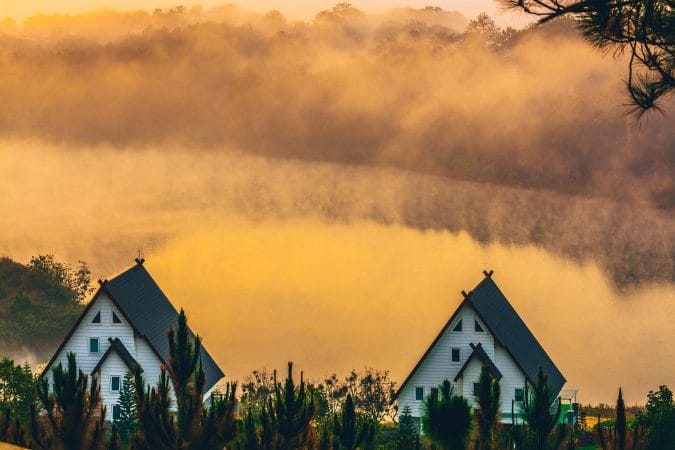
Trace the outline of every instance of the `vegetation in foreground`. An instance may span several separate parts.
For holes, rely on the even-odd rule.
[[[291,362],[284,380],[279,380],[276,372],[256,371],[243,383],[241,396],[237,397],[237,384],[227,384],[222,392],[215,391],[208,402],[203,403],[204,374],[198,357],[202,341],[188,337],[186,316],[181,310],[177,328],[168,332],[171,358],[162,371],[156,387],[147,385],[140,372],[126,374],[119,401],[119,415],[110,422],[110,413],[101,403],[100,386],[96,377],[90,377],[77,368],[75,354],[69,354],[66,367],[60,364],[52,369],[53,386],[33,375],[27,365],[18,365],[6,358],[0,360],[0,441],[37,449],[208,449],[263,450],[310,449],[325,450],[388,449],[497,450],[501,449],[542,450],[600,449],[605,450],[675,450],[675,405],[672,392],[665,386],[649,393],[646,407],[629,419],[620,390],[615,407],[584,408],[575,427],[559,423],[560,403],[553,398],[541,369],[536,383],[527,387],[524,402],[519,411],[520,420],[505,425],[498,421],[499,384],[485,368],[479,379],[477,407],[472,410],[466,399],[455,394],[448,379],[440,385],[437,397],[427,397],[421,426],[405,408],[399,416],[391,401],[395,387],[385,372],[368,369],[362,373],[353,372],[342,380],[334,374],[319,383],[307,382],[301,371],[298,382]],[[598,414],[597,426],[588,426],[589,413]]]

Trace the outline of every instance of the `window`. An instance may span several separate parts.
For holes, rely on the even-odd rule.
[[[438,399],[439,397],[439,389],[436,387],[434,387],[430,389],[430,396],[435,399]]]
[[[112,406],[112,417],[114,421],[116,421],[120,419],[120,406],[116,404]]]
[[[480,324],[479,324],[477,320],[474,320],[475,330],[477,332],[482,332],[484,331]]]
[[[110,390],[113,391],[118,391],[120,390],[120,386],[121,378],[120,376],[111,376],[110,386]]]
[[[90,353],[98,353],[99,351],[99,338],[90,338],[89,341],[89,349]]]
[[[113,323],[118,324],[122,323],[121,319],[117,316],[117,315],[113,310],[112,315],[112,319]]]
[[[92,323],[101,323],[101,315],[100,310],[95,316],[92,321]]]
[[[515,388],[515,401],[518,402],[523,402],[524,400],[524,389],[520,388]]]
[[[460,362],[460,349],[458,348],[452,348],[451,351],[451,361],[454,362]]]
[[[477,383],[473,383],[473,395],[477,397],[479,394],[479,383],[475,382]]]
[[[416,387],[415,390],[415,400],[418,401],[423,401],[424,399],[424,388],[422,387]]]
[[[462,330],[462,320],[460,319],[457,323],[453,329],[454,332],[461,332]]]

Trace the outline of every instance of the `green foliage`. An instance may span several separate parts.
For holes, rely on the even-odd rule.
[[[424,404],[425,411],[422,420],[423,433],[433,442],[444,450],[464,450],[465,448],[471,426],[471,417],[469,405],[463,397],[455,395],[450,382],[446,379],[439,387],[440,399],[430,396],[425,399]]]
[[[288,362],[288,375],[283,385],[277,381],[276,370],[274,374],[274,381],[275,391],[274,396],[269,399],[262,411],[261,420],[263,429],[261,440],[263,448],[284,450],[308,448],[312,443],[312,429],[311,424],[316,409],[313,397],[307,393],[302,371],[299,386],[295,386],[292,375],[292,363]]]
[[[32,304],[30,300],[22,291],[18,291],[16,294],[11,306],[10,311],[13,315],[18,316],[22,316],[32,309]]]
[[[170,355],[168,365],[162,367],[159,380],[156,387],[145,386],[140,367],[136,371],[134,378],[138,431],[131,439],[131,447],[135,449],[154,450],[195,449],[221,449],[236,437],[237,427],[235,418],[236,400],[236,385],[227,385],[225,393],[221,394],[216,392],[212,395],[210,407],[205,409],[203,405],[203,392],[205,377],[200,360],[201,341],[198,337],[192,338],[188,328],[185,313],[181,310],[178,317],[177,327],[168,331],[169,351]],[[171,390],[176,400],[177,414],[171,412]]]
[[[260,370],[254,370],[251,375],[247,376],[242,384],[242,394],[240,400],[241,407],[249,411],[251,411],[253,415],[258,416],[261,412],[268,399],[274,392],[274,379],[272,374],[265,369]]]
[[[620,387],[617,400],[616,409],[616,421],[615,425],[616,443],[616,450],[625,450],[626,446],[626,418],[624,401],[623,401],[621,388]]]
[[[639,420],[644,425],[646,433],[646,450],[671,450],[675,449],[675,404],[673,400],[673,394],[667,386],[660,386],[658,392],[650,391],[644,413],[640,415]]]
[[[130,372],[126,372],[123,380],[123,384],[121,388],[118,401],[119,411],[119,419],[115,421],[115,429],[118,433],[121,440],[124,446],[128,445],[130,437],[137,430],[136,405],[135,401],[136,395],[133,376]]]
[[[558,399],[556,410],[552,409],[552,405],[555,399],[541,366],[538,371],[537,382],[530,391],[526,382],[526,391],[523,404],[521,409],[521,413],[529,428],[534,440],[534,447],[538,450],[543,450],[546,448],[549,436],[555,426],[560,415],[561,405]]]
[[[622,0],[592,1],[582,0],[561,3],[557,0],[501,0],[510,7],[520,9],[540,17],[540,24],[565,15],[577,17],[579,27],[588,41],[598,48],[614,50],[618,54],[626,50],[630,55],[628,66],[627,91],[634,110],[641,114],[652,108],[658,109],[658,101],[670,95],[675,87],[675,18],[672,0]]]
[[[483,366],[478,381],[478,390],[477,407],[475,411],[476,422],[478,427],[477,446],[477,450],[489,450],[492,446],[494,439],[494,432],[497,422],[500,405],[500,386],[498,380],[495,379],[487,367]]]
[[[259,438],[257,433],[252,411],[249,409],[247,412],[244,423],[244,431],[243,444],[240,446],[240,450],[259,450],[261,447]]]
[[[26,424],[30,416],[31,407],[35,406],[37,401],[34,378],[30,367],[26,362],[23,366],[15,365],[13,360],[4,357],[0,359],[0,410],[10,409],[15,417]]]
[[[93,449],[100,448],[103,444],[106,433],[105,416],[106,412],[105,407],[101,405],[100,388],[96,377],[92,377],[90,382],[89,377],[76,367],[75,353],[67,353],[67,369],[60,363],[52,369],[52,392],[50,392],[48,378],[42,378],[38,385],[37,395],[46,417],[39,416],[37,408],[32,407],[30,416],[33,443],[36,448],[45,448],[61,450],[75,450],[87,448]]]
[[[55,294],[63,294],[67,300],[69,294],[62,291],[70,291],[77,302],[83,302],[88,294],[95,290],[91,285],[91,273],[85,261],[78,261],[78,265],[76,269],[72,269],[66,265],[55,260],[54,255],[49,254],[45,255],[32,256],[27,266],[32,271],[46,275],[55,287],[63,288]]]
[[[5,301],[0,301],[0,346],[7,349],[25,347],[36,353],[40,357],[46,357],[60,341],[81,313],[83,306],[76,298],[76,293],[67,286],[56,283],[59,277],[53,277],[41,269],[26,267],[7,258],[0,258],[0,273],[5,297]]]
[[[419,435],[417,426],[415,420],[412,416],[410,407],[407,404],[403,409],[399,420],[397,440],[397,450],[415,450],[419,449]]]
[[[376,425],[366,420],[362,420],[357,416],[353,400],[350,394],[348,394],[344,405],[340,414],[334,416],[333,431],[339,449],[350,450],[354,450],[367,443],[372,443],[376,432]]]

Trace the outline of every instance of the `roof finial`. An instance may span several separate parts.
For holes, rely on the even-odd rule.
[[[488,270],[490,271],[484,270],[483,271],[483,275],[484,273],[485,277],[490,278],[491,276],[494,272],[493,270]]]
[[[105,286],[103,285],[107,284],[108,280],[106,279],[100,280],[102,279],[98,279],[98,284],[101,286]]]
[[[144,258],[135,258],[135,260],[136,264],[140,265],[144,265],[143,264],[145,260]]]
[[[472,291],[470,291],[467,293],[466,291],[462,290],[461,293],[465,299],[469,297],[470,296]]]

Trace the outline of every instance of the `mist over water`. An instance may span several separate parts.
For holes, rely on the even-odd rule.
[[[674,210],[675,136],[666,116],[653,115],[639,124],[623,114],[623,61],[599,55],[564,24],[521,34],[517,40],[491,43],[478,36],[462,36],[468,18],[449,11],[402,9],[370,17],[354,9],[326,11],[310,22],[289,22],[278,11],[259,16],[229,5],[221,8],[29,18],[24,24],[0,23],[0,253],[26,263],[31,255],[50,253],[70,263],[86,259],[97,279],[107,277],[130,264],[139,253],[174,305],[185,307],[192,324],[228,375],[238,379],[260,366],[280,367],[292,359],[313,378],[369,365],[388,369],[401,382],[461,300],[460,290],[469,290],[482,278],[482,269],[494,269],[497,282],[572,385],[581,388],[582,402],[612,401],[620,384],[628,402],[643,401],[647,390],[674,383],[675,360],[671,346],[675,324],[675,223]]]

